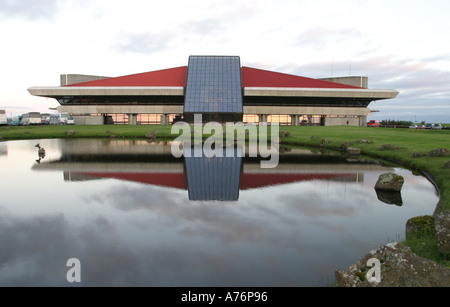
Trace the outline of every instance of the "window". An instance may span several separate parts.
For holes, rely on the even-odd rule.
[[[184,112],[187,119],[197,113],[205,114],[206,113],[213,113],[215,118],[232,118],[223,113],[234,114],[238,114],[242,120],[243,109],[240,62],[240,58],[236,56],[190,56],[187,77]]]

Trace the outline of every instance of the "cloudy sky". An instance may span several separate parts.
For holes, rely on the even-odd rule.
[[[99,0],[0,0],[0,35],[1,39],[0,58],[0,108],[13,115],[34,111],[44,112],[59,105],[55,100],[30,96],[26,89],[32,86],[58,86],[60,74],[73,73],[100,75],[112,77],[186,65],[189,55],[240,55],[242,65],[316,78],[355,75],[369,76],[369,88],[392,89],[400,90],[400,94],[396,99],[372,103],[369,108],[380,111],[370,119],[404,119],[422,121],[450,122],[450,20],[448,16],[450,2],[446,0],[366,0],[307,0],[229,0],[219,1],[193,0],[189,1]]]

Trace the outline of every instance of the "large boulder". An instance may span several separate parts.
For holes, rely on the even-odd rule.
[[[154,132],[148,132],[145,136],[146,139],[154,139],[152,140],[156,139],[156,133]]]
[[[379,149],[379,150],[386,151],[398,150],[400,148],[395,145],[391,144],[383,144]]]
[[[344,270],[335,272],[336,281],[340,287],[450,287],[450,269],[449,269],[434,262],[416,255],[406,245],[396,242],[387,244],[376,250],[371,251],[366,255],[357,263]],[[378,271],[375,269],[378,264]]]
[[[450,151],[444,148],[440,148],[433,150],[428,153],[428,156],[433,157],[439,157],[446,156],[450,155]]]
[[[380,175],[378,180],[375,186],[375,189],[380,191],[399,192],[400,192],[402,187],[404,183],[404,178],[401,176],[394,173],[385,173]]]
[[[444,168],[450,169],[450,160],[448,161],[444,164]],[[1,137],[0,135],[0,139],[1,141]]]
[[[426,156],[426,154],[422,152],[414,152],[413,155],[414,158],[418,158]]]
[[[373,141],[365,138],[363,138],[359,140],[359,143],[366,143],[370,144],[374,142]]]
[[[447,210],[435,216],[434,221],[436,236],[438,243],[438,247],[441,254],[446,255],[450,255],[450,210]]]
[[[360,148],[354,147],[347,147],[346,150],[346,152],[352,155],[360,155]]]
[[[407,239],[412,235],[418,235],[427,233],[434,232],[434,217],[430,215],[423,215],[425,216],[420,216],[414,217],[409,219],[406,224],[405,235],[406,239]]]

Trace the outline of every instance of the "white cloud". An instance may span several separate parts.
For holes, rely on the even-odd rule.
[[[34,20],[51,19],[55,14],[57,10],[59,1],[53,0],[25,0],[17,1],[11,0],[8,0],[0,2],[0,15],[4,18],[19,18],[30,19]]]

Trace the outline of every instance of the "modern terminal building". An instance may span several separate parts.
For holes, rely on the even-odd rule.
[[[195,114],[202,114],[203,121],[258,123],[262,122],[292,125],[320,125],[324,126],[341,125],[366,126],[367,118],[371,111],[368,107],[371,102],[384,99],[392,99],[398,95],[398,91],[390,89],[368,89],[368,77],[341,77],[322,79],[316,79],[242,66],[238,56],[190,56],[186,66],[117,77],[111,77],[71,74],[61,75],[61,86],[48,86],[32,87],[27,90],[34,96],[54,98],[61,104],[57,109],[60,113],[70,113],[74,118],[76,124],[102,124],[109,123],[134,125],[139,124],[170,124],[180,119],[192,123]]]

